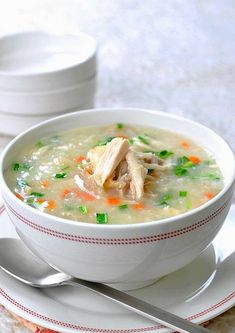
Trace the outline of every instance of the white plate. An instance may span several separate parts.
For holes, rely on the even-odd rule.
[[[40,290],[24,285],[0,271],[0,301],[6,308],[22,317],[42,326],[61,332],[133,333],[144,332],[156,332],[161,333],[170,331],[151,321],[143,318],[118,305],[82,288],[63,287]],[[233,206],[223,227],[211,246],[192,263],[184,268],[170,275],[163,278],[153,285],[129,293],[155,305],[160,306],[182,317],[190,319],[197,323],[202,323],[216,316],[230,308],[235,304],[235,244],[234,240],[235,228],[235,206]],[[0,209],[0,221],[1,225],[0,237],[18,237],[4,209]]]

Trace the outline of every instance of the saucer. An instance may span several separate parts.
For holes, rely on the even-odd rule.
[[[172,331],[138,315],[90,291],[77,287],[64,287],[50,288],[41,290],[24,285],[0,270],[0,303],[8,309],[18,315],[41,326],[60,332],[125,333],[133,333],[152,332],[163,333]],[[235,244],[234,240],[235,228],[235,204],[231,209],[223,227],[213,242],[200,256],[187,266],[159,280],[151,286],[129,292],[132,295],[180,316],[199,324],[217,316],[235,305]],[[0,238],[7,237],[18,237],[3,206],[0,209]]]

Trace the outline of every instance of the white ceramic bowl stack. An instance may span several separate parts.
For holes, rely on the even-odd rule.
[[[93,38],[85,34],[81,33],[74,35],[54,35],[43,32],[25,32],[11,35],[0,38],[0,133],[11,135],[15,135],[35,124],[54,116],[59,115],[75,110],[80,110],[93,107],[96,87],[96,43]]]

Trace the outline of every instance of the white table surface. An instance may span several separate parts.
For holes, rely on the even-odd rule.
[[[80,30],[89,33],[95,37],[99,45],[98,71],[98,89],[96,99],[96,106],[124,106],[157,109],[182,115],[200,122],[214,130],[225,138],[235,151],[235,4],[234,0],[98,0],[0,0],[0,35],[13,32],[32,29],[66,33],[75,33]],[[220,333],[235,333],[235,307],[212,321],[208,328]],[[5,312],[0,312],[0,333],[27,333]],[[3,147],[12,138],[0,135],[0,147]]]

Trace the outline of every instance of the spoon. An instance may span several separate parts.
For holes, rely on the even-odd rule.
[[[0,241],[0,266],[4,271],[20,281],[31,286],[39,288],[45,288],[65,285],[82,286],[124,306],[135,313],[159,323],[169,328],[185,333],[208,333],[212,331],[190,322],[164,310],[118,290],[103,284],[75,278],[54,269],[46,263],[34,255],[24,244],[21,240],[10,238],[2,238]]]

